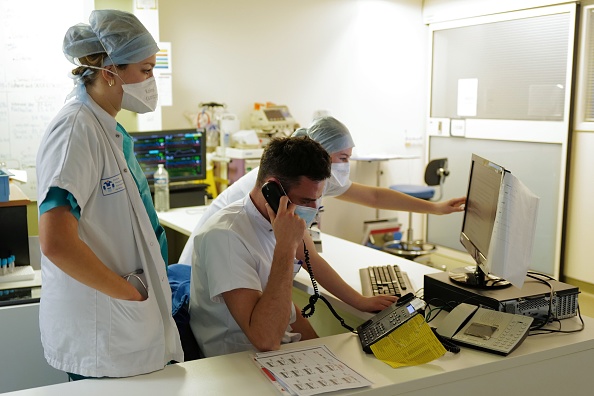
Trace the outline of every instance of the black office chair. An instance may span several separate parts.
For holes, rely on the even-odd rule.
[[[421,199],[440,201],[443,195],[443,186],[445,179],[449,174],[447,158],[433,159],[426,166],[424,179],[427,186],[398,184],[390,186],[390,189]],[[435,251],[435,245],[428,244],[421,240],[414,240],[412,224],[412,212],[409,212],[408,221],[408,227],[405,241],[401,240],[396,240],[385,243],[382,250],[403,257],[410,259],[414,259],[419,256],[424,255]],[[435,186],[439,186],[439,194],[437,198],[433,199],[436,192]]]

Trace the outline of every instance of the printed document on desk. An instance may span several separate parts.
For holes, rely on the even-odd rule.
[[[294,349],[259,353],[254,356],[255,363],[261,368],[266,375],[281,392],[292,395],[313,395],[345,389],[352,389],[372,385],[370,381],[338,359],[325,345]]]

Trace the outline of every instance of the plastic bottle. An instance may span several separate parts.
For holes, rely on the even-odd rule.
[[[169,177],[168,173],[163,164],[159,164],[157,170],[154,175],[154,205],[156,211],[161,212],[168,211],[170,207],[169,198]]]

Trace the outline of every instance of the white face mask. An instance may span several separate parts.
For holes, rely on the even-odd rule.
[[[141,114],[154,111],[156,109],[158,98],[157,85],[154,77],[149,77],[151,78],[139,83],[127,84],[123,83],[122,87],[124,92],[121,106],[125,109],[131,111]]]
[[[334,183],[341,187],[345,186],[349,182],[350,168],[350,164],[347,162],[341,162],[337,163],[331,163],[331,173],[332,175],[328,183]]]

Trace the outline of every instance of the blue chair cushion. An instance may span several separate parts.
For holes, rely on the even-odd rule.
[[[435,193],[435,189],[429,186],[411,185],[406,185],[393,185],[389,187],[390,189],[418,198],[422,199],[427,200],[431,199]]]
[[[182,264],[172,264],[168,266],[168,278],[172,293],[172,313],[175,318],[179,314],[183,314],[183,311],[187,311],[189,307],[190,291],[191,267],[190,265]]]
[[[194,336],[190,326],[189,302],[190,298],[191,265],[183,264],[179,264],[170,264],[168,267],[168,278],[172,293],[172,314],[177,326],[184,354],[184,361],[188,361],[205,358]]]

